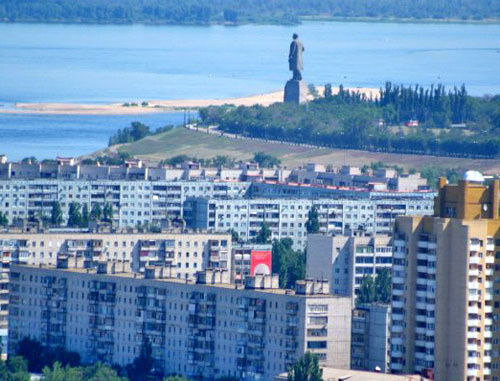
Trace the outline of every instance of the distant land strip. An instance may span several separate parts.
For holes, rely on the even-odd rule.
[[[223,24],[235,25],[246,24],[273,24],[290,25],[299,24],[304,18],[345,20],[350,19],[371,20],[434,21],[489,22],[500,19],[500,2],[496,0],[388,0],[381,1],[365,0],[323,0],[319,1],[301,0],[276,0],[272,1],[252,0],[220,0],[216,1],[196,0],[62,0],[1,0],[0,5],[0,22],[78,23],[87,24],[129,24],[200,25]]]
[[[283,90],[237,98],[213,99],[157,100],[150,100],[130,101],[123,103],[101,104],[50,103],[16,103],[14,107],[4,108],[0,106],[0,114],[42,114],[65,115],[131,115],[179,111],[193,109],[210,106],[220,106],[226,104],[231,104],[237,106],[245,106],[260,105],[267,106],[274,103],[283,101]],[[377,97],[379,93],[379,89],[369,88],[347,88],[351,91],[361,92],[368,97]],[[324,90],[324,86],[315,86],[318,92],[321,96]],[[338,87],[332,88],[334,94],[338,92]],[[312,101],[313,96],[309,93],[309,97]]]

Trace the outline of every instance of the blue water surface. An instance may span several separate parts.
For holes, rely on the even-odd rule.
[[[158,114],[134,115],[118,116],[68,115],[0,114],[0,154],[6,154],[10,160],[19,160],[25,157],[34,156],[40,160],[53,158],[57,156],[72,157],[87,154],[106,147],[110,136],[115,133],[118,129],[130,126],[132,121],[140,121],[149,126],[152,130],[171,124],[178,125],[183,123],[184,113],[160,113]]]
[[[500,24],[369,23],[355,22],[306,22],[299,26],[249,25],[236,27],[214,26],[75,25],[43,24],[0,24],[0,106],[11,107],[16,102],[79,102],[98,103],[168,99],[219,98],[242,96],[280,89],[290,76],[287,65],[288,46],[293,32],[298,32],[305,45],[304,81],[318,85],[329,82],[349,86],[380,87],[388,80],[396,83],[429,85],[440,82],[449,87],[465,84],[471,94],[500,94]],[[62,155],[74,156],[101,148],[106,145],[109,135],[136,119],[157,126],[183,118],[180,114],[140,116],[72,116],[0,115],[0,150],[14,159],[33,155],[41,158]]]

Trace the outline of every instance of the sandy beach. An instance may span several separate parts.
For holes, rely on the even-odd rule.
[[[45,114],[68,115],[124,115],[165,112],[188,109],[194,109],[213,105],[216,106],[227,104],[233,104],[237,106],[249,106],[258,104],[265,106],[278,102],[282,102],[283,98],[283,90],[237,98],[217,99],[154,100],[135,100],[127,102],[129,104],[135,103],[138,105],[132,106],[124,106],[125,103],[99,104],[52,103],[17,103],[11,108],[0,108],[0,113],[23,114]],[[351,91],[358,91],[372,97],[378,96],[379,89],[361,88],[350,88]],[[324,90],[323,86],[317,86],[317,92],[322,95]],[[334,93],[338,92],[338,88],[332,88]],[[314,98],[309,93],[309,100]],[[148,105],[141,106],[144,101]]]

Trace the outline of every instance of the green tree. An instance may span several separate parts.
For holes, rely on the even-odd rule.
[[[44,367],[42,372],[44,381],[79,381],[83,380],[83,370],[80,368],[71,368],[70,366],[62,367],[61,363],[56,361],[51,367],[48,366]]]
[[[69,227],[79,227],[81,224],[82,220],[82,216],[80,210],[80,206],[77,202],[74,202],[70,203],[69,213],[68,224]]]
[[[309,92],[313,97],[313,99],[315,99],[319,98],[319,94],[317,89],[315,85],[313,84],[309,84],[308,87]]]
[[[274,272],[279,274],[280,287],[285,288],[290,288],[294,287],[296,281],[305,278],[305,273],[306,257],[304,252],[293,250],[293,240],[289,238],[285,238],[280,240],[274,240],[272,247],[272,267]]]
[[[129,381],[124,377],[119,377],[116,371],[108,366],[99,363],[88,367],[83,368],[83,380],[86,381]]]
[[[151,379],[151,373],[153,366],[152,349],[150,341],[146,337],[143,341],[141,348],[141,353],[132,363],[127,366],[127,374],[131,381],[147,381]]]
[[[307,232],[310,234],[314,234],[319,232],[320,228],[318,213],[317,208],[316,206],[313,206],[308,213],[308,219],[305,224]]]
[[[260,167],[265,168],[270,168],[281,165],[281,161],[277,158],[271,155],[267,154],[263,152],[258,152],[254,154],[253,161],[254,161],[259,164]]]
[[[264,223],[261,224],[261,228],[259,232],[256,236],[254,240],[255,243],[264,244],[269,242],[272,234],[268,224],[264,222]]]
[[[102,210],[99,204],[97,203],[95,203],[92,207],[90,215],[90,219],[94,221],[98,221],[101,219],[102,215]]]
[[[50,223],[57,226],[61,225],[63,221],[63,215],[61,207],[59,202],[55,200],[52,204]]]
[[[8,224],[8,218],[6,214],[2,212],[0,212],[0,226],[7,226]]]
[[[211,159],[211,162],[209,166],[218,167],[216,168],[223,167],[233,167],[235,163],[235,160],[225,155],[217,155],[215,158]]]
[[[330,83],[326,83],[324,87],[324,97],[327,99],[329,99],[333,97],[332,86]]]
[[[231,229],[227,232],[231,233],[232,240],[233,244],[236,243],[240,242],[240,238],[238,233],[233,229]]]
[[[21,356],[27,360],[28,364],[28,368],[30,372],[40,373],[42,369],[45,365],[44,360],[41,354],[45,353],[45,349],[40,342],[25,337],[19,342],[17,351],[17,355]]]
[[[112,223],[113,219],[113,208],[112,204],[107,202],[104,206],[103,213],[103,221],[107,222]]]
[[[149,127],[140,122],[136,121],[131,123],[131,126],[119,130],[109,138],[109,146],[117,144],[127,143],[136,141],[141,139],[152,134]]]
[[[7,361],[0,361],[0,380],[5,381],[29,381],[30,377],[27,366],[27,361],[23,358],[19,356],[10,357]]]
[[[189,381],[188,379],[182,376],[179,376],[175,375],[173,376],[169,376],[163,379],[163,381]]]
[[[163,164],[169,165],[175,167],[183,163],[194,160],[190,157],[186,155],[178,155],[161,162]]]
[[[382,303],[386,303],[386,304],[391,302],[391,274],[389,269],[384,268],[378,271],[376,276],[374,285],[375,289],[375,301]]]
[[[356,303],[359,304],[373,303],[375,300],[375,283],[373,277],[370,275],[364,275],[359,288],[359,292],[357,296]]]
[[[81,226],[83,227],[87,227],[90,219],[89,211],[87,202],[86,204],[85,202],[83,205],[82,211]]]
[[[36,164],[38,163],[38,159],[36,157],[32,156],[30,157],[26,157],[21,160],[21,163],[26,164]]]
[[[307,351],[302,357],[297,360],[288,373],[288,381],[323,381],[321,368],[319,366],[319,362],[317,356],[313,355],[311,352]]]

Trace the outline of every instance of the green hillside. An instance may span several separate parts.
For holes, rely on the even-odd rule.
[[[450,168],[474,169],[489,173],[500,173],[500,160],[454,158],[383,153],[354,150],[328,149],[262,141],[262,140],[237,139],[188,130],[183,128],[176,128],[157,135],[149,136],[136,142],[110,148],[107,150],[123,152],[148,161],[159,161],[181,155],[199,158],[212,158],[218,155],[224,155],[239,160],[250,160],[256,152],[264,152],[278,157],[284,166],[291,167],[302,165],[308,162],[313,162],[336,166],[345,164],[361,166],[367,164],[380,161],[389,164],[419,169],[424,167],[435,166]]]

